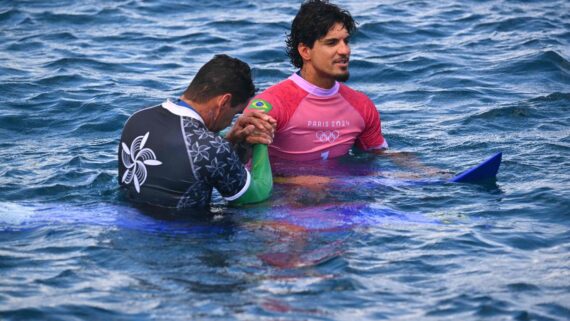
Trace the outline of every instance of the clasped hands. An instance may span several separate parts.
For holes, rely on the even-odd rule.
[[[242,114],[236,121],[230,130],[226,133],[226,138],[236,149],[242,160],[248,160],[252,144],[263,144],[268,145],[272,143],[277,123],[275,119],[265,113],[257,111],[251,111],[246,114]]]

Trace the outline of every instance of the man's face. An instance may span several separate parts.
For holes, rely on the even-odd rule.
[[[306,62],[311,64],[319,77],[330,78],[339,81],[346,81],[349,77],[349,62],[350,52],[349,39],[350,35],[346,29],[341,23],[336,23],[323,38],[318,39],[310,50],[310,61]]]

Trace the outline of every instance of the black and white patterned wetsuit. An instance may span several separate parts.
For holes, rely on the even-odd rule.
[[[168,207],[185,208],[203,208],[209,205],[213,188],[217,189],[224,198],[229,201],[235,200],[245,193],[250,184],[250,175],[233,150],[229,142],[208,130],[199,114],[178,100],[167,100],[163,104],[138,111],[128,119],[123,130],[119,150],[119,183],[127,192],[128,197],[135,201]]]

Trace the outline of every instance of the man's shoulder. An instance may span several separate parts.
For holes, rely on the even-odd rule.
[[[345,99],[354,105],[355,104],[361,106],[365,104],[372,104],[372,102],[370,98],[364,93],[360,91],[355,90],[344,84],[341,84],[339,90],[339,94]]]
[[[127,122],[132,120],[141,118],[152,117],[162,109],[162,107],[159,103],[159,105],[154,105],[149,107],[145,107],[135,111],[128,119]]]
[[[286,79],[268,88],[262,92],[259,96],[259,98],[265,99],[291,97],[289,96],[294,95],[305,94],[291,79]]]
[[[297,86],[291,79],[287,79],[268,88],[260,94],[256,96],[248,108],[251,109],[255,109],[266,108],[261,110],[268,110],[265,106],[269,106],[271,111],[273,108],[272,116],[276,117],[275,110],[286,110],[291,111],[295,109],[298,104],[309,94]]]
[[[152,106],[148,107],[145,107],[135,111],[130,115],[124,123],[123,131],[129,129],[136,128],[140,127],[152,122],[152,119],[156,118],[157,108],[158,106]]]

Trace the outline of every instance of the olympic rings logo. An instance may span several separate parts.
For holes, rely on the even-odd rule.
[[[337,130],[332,131],[326,130],[328,131],[319,131],[315,134],[317,139],[322,143],[331,143],[337,140],[340,135],[339,131]]]

